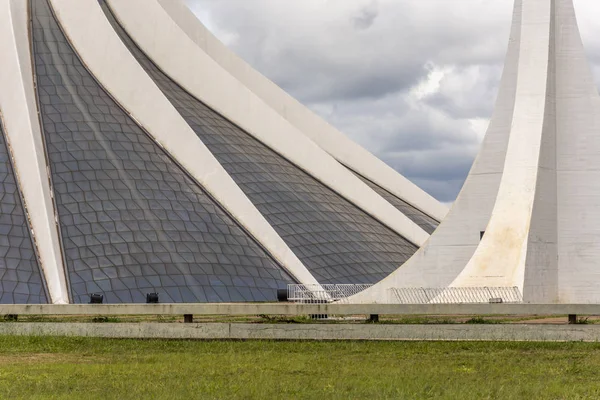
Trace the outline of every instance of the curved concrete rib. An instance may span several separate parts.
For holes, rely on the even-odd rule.
[[[538,182],[547,187],[553,174],[552,159],[539,154],[545,147],[542,140],[555,140],[555,114],[553,104],[554,91],[553,38],[553,1],[523,1],[520,58],[528,61],[519,63],[516,98],[504,170],[495,206],[486,233],[469,263],[451,285],[459,287],[470,286],[512,287],[517,285],[522,291],[527,255],[527,248]],[[551,204],[555,201],[548,198],[544,200]]]
[[[561,303],[574,303],[579,302],[600,303],[600,268],[598,264],[600,252],[600,97],[581,41],[572,0],[556,0],[557,5],[555,26],[561,28],[556,34],[556,159],[556,225],[555,229],[558,246],[557,254],[558,272],[540,267],[532,255],[527,264],[538,268],[528,268],[525,278],[525,292],[530,302],[556,300]],[[548,287],[557,286],[558,292],[552,293],[533,289],[542,278]],[[549,193],[539,193],[542,198]],[[543,227],[543,220],[537,223]],[[537,254],[543,253],[543,247]]]
[[[557,303],[600,303],[600,270],[596,261],[600,255],[600,190],[600,100],[579,34],[572,0],[531,0],[524,11],[528,24],[523,24],[524,36],[523,45],[528,58],[520,70],[518,95],[515,107],[515,123],[511,134],[504,174],[487,236],[465,270],[452,285],[457,286],[517,286],[523,289],[524,302]]]
[[[317,281],[269,224],[217,161],[141,67],[120,40],[107,20],[97,0],[50,0],[58,20],[74,48],[95,77],[103,86],[157,142],[233,216],[294,277],[302,284],[317,284]]]
[[[442,220],[448,212],[447,208],[407,179],[333,127],[253,68],[230,50],[213,35],[203,25],[181,0],[156,0],[185,34],[211,58],[298,129],[340,162],[438,221]]]
[[[429,235],[421,228],[390,204],[280,115],[239,81],[232,76],[204,52],[177,26],[160,5],[156,1],[136,0],[120,1],[108,0],[113,13],[137,44],[163,71],[195,97],[233,122],[260,141],[397,233],[418,246],[422,245]],[[159,26],[161,35],[155,35]]]
[[[30,50],[27,2],[20,0],[0,0],[0,54],[2,54],[2,64],[0,76],[0,105],[6,129],[6,135],[13,153],[14,166],[27,210],[46,283],[51,302],[55,304],[64,304],[69,302],[69,298],[63,261],[45,160],[45,152],[38,120],[36,99],[34,91],[32,65]]]
[[[481,147],[463,187],[447,216],[421,249],[400,268],[388,277],[371,288],[353,297],[352,301],[368,303],[374,302],[383,303],[389,301],[388,292],[390,288],[419,287],[446,287],[458,276],[470,259],[480,243],[481,233],[485,231],[491,216],[502,175],[510,130],[512,124],[517,82],[521,33],[522,0],[516,0],[510,37],[504,70],[493,115]]]

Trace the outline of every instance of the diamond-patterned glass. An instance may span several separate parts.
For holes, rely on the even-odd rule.
[[[430,234],[433,233],[439,224],[439,222],[393,194],[361,175],[350,170],[353,173],[366,184],[377,193],[405,215],[416,224],[420,226],[425,231]]]
[[[45,285],[32,239],[28,220],[26,216],[11,161],[11,156],[8,150],[4,129],[0,120],[0,304],[34,304],[47,303]]]
[[[264,216],[320,283],[374,283],[384,278],[407,260],[416,250],[416,246],[397,234],[266,146],[191,95],[162,72],[137,46],[115,20],[105,3],[106,14],[123,41],[146,71],[196,133]]]
[[[117,105],[85,68],[61,31],[46,0],[32,0],[33,42],[39,101],[43,127],[57,207],[64,251],[74,303],[88,302],[90,293],[103,293],[108,303],[144,302],[146,293],[158,291],[160,302],[215,302],[276,300],[276,289],[293,282],[277,263]]]

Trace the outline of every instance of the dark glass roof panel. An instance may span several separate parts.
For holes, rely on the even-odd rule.
[[[39,304],[48,302],[46,293],[45,284],[32,238],[28,219],[25,212],[7,144],[4,129],[0,119],[0,304]]]
[[[139,48],[115,20],[104,3],[106,15],[125,44],[161,90],[254,204],[320,283],[374,283],[384,278],[400,266],[416,251],[417,247],[366,213],[225,118],[192,96],[160,70]]]
[[[412,221],[419,226],[429,234],[433,233],[439,224],[439,222],[433,218],[401,199],[375,183],[348,168],[353,173],[366,184],[377,193],[405,215]]]
[[[33,42],[38,94],[43,127],[62,236],[62,241],[74,302],[88,302],[90,293],[103,293],[108,303],[144,302],[146,293],[158,291],[161,302],[216,302],[276,300],[276,289],[294,281],[262,248],[123,111],[90,74],[81,62],[61,31],[46,0],[32,0]]]

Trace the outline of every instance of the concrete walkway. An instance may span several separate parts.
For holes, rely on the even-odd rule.
[[[475,325],[465,324],[431,325],[359,324],[262,324],[240,323],[68,323],[6,323],[0,323],[0,335],[61,336],[105,337],[116,338],[158,338],[181,339],[255,339],[278,340],[408,340],[529,341],[589,341],[594,342],[600,340],[600,325],[592,325],[489,324]]]

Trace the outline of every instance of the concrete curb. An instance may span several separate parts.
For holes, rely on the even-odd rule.
[[[339,315],[478,315],[570,315],[600,315],[600,304],[532,304],[526,303],[512,304],[508,303],[492,304],[487,303],[469,304],[346,304],[342,303],[312,304],[305,304],[286,302],[276,303],[202,303],[116,304],[0,304],[0,315],[12,314],[23,315],[180,315],[188,314],[199,315],[305,315],[316,314]]]
[[[0,323],[0,335],[37,336],[77,336],[82,337],[192,339],[244,339],[267,340],[410,340],[429,341],[434,340],[457,341],[582,341],[591,342],[600,341],[600,326],[588,325],[546,325],[504,324],[482,325],[404,325],[382,324],[262,324],[240,323],[192,323],[188,324],[172,323],[20,323]]]

